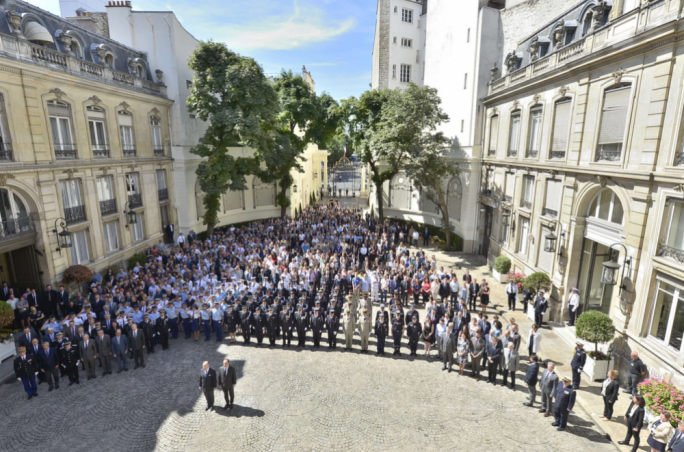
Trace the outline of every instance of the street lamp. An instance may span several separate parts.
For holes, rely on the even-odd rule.
[[[618,272],[621,266],[611,256],[610,260],[603,263],[603,269],[601,277],[601,283],[607,285],[613,286],[618,285]],[[624,283],[624,276],[626,267],[631,264],[631,259],[627,255],[627,250],[625,246],[619,243],[609,246],[609,255],[613,247],[617,245],[622,246],[625,251],[625,261],[620,278],[619,293],[621,296],[622,291],[627,289],[627,287]]]
[[[125,225],[127,229],[131,224],[136,224],[137,222],[137,215],[135,211],[131,208],[130,207],[130,202],[127,202],[124,207],[124,211],[126,215],[126,219],[127,221]]]
[[[298,187],[296,183],[293,186],[293,192],[296,193],[298,192]]]
[[[552,232],[548,233],[550,234],[545,235],[544,240],[545,238],[544,245],[544,252],[554,252],[556,248],[556,242],[559,238]],[[562,248],[559,244],[558,256],[562,257]],[[559,237],[564,238],[565,236],[565,232],[561,232]]]
[[[56,234],[58,242],[58,246],[55,251],[61,253],[61,248],[68,248],[72,246],[71,239],[71,232],[68,231],[66,222],[64,218],[59,218],[55,220],[55,226],[52,232]],[[58,232],[58,227],[62,229]]]

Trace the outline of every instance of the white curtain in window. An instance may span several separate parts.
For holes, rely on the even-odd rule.
[[[69,119],[65,117],[50,117],[50,122],[54,145],[57,150],[62,150],[72,145],[71,132],[70,130]]]
[[[526,255],[527,253],[529,241],[530,226],[530,222],[529,218],[524,217],[520,217],[519,243],[519,254]]]
[[[166,174],[164,170],[159,170],[156,172],[157,186],[158,190],[166,189],[167,188],[166,183],[166,178],[165,176]]]
[[[604,95],[604,105],[602,114],[601,125],[598,144],[609,144],[622,143],[626,127],[627,115],[627,109],[631,90],[629,84],[628,86],[606,91]]]
[[[124,150],[134,150],[135,148],[133,137],[133,128],[130,126],[120,126],[120,130],[122,146]]]
[[[117,220],[109,223],[104,224],[104,234],[106,249],[107,252],[115,251],[119,249],[118,237],[118,233]]]
[[[496,150],[498,143],[499,116],[493,116],[490,121],[490,131],[489,150],[494,151]]]
[[[112,176],[105,176],[97,179],[98,197],[100,201],[105,201],[115,199],[115,196],[113,186],[113,181]]]
[[[154,118],[151,120],[152,132],[153,144],[154,148],[158,149],[162,147],[162,138],[160,122],[158,119]]]
[[[536,108],[531,111],[530,123],[530,127],[529,144],[528,149],[532,151],[539,151],[540,149],[541,128],[542,116],[542,108]]]
[[[684,250],[684,202],[675,202],[672,211],[672,215],[666,241],[667,246],[681,250]]]
[[[559,212],[560,210],[561,203],[562,185],[560,181],[552,180],[547,180],[546,193],[545,207]]]
[[[554,121],[552,142],[551,151],[564,152],[567,150],[570,122],[571,104],[571,100],[569,99],[557,102],[555,106]]]
[[[81,264],[89,262],[89,254],[88,249],[87,238],[88,230],[83,230],[72,234],[72,244],[71,251],[73,264]]]
[[[544,247],[539,247],[538,267],[545,271],[545,272],[550,273],[552,269],[553,260],[554,252],[548,252],[544,250]],[[546,227],[542,227],[541,231],[541,235],[540,244],[544,239],[544,237],[552,232],[552,230]]]
[[[524,190],[524,201],[531,202],[533,202],[534,194],[534,178],[529,176],[525,176],[523,180]]]
[[[515,174],[511,172],[507,172],[505,175],[506,179],[505,180],[505,195],[511,197],[512,199],[514,195],[515,179]]]
[[[141,214],[136,214],[136,218],[137,220],[132,229],[133,229],[133,237],[134,241],[138,241],[143,239],[144,238],[144,234],[143,232],[144,228],[143,221],[143,215]]]
[[[94,121],[90,120],[89,123],[89,128],[92,146],[93,150],[105,150],[107,146],[105,130],[105,126],[104,122],[100,121]]]
[[[517,151],[518,147],[519,140],[520,134],[520,128],[521,118],[520,113],[515,113],[511,115],[510,137],[509,140],[509,151]]]
[[[78,207],[83,205],[83,201],[81,195],[80,185],[80,181],[76,179],[73,179],[60,182],[64,209],[65,208],[69,208]]]

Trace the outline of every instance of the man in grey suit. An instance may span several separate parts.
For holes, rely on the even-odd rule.
[[[223,366],[219,368],[218,377],[218,384],[223,390],[224,396],[226,403],[224,410],[232,410],[234,399],[234,389],[237,380],[235,368],[231,366],[228,358],[223,360]]]
[[[439,350],[442,356],[443,364],[442,370],[447,370],[447,362],[448,364],[448,371],[452,373],[453,357],[455,349],[456,336],[452,334],[453,326],[453,322],[450,322],[445,332],[440,336],[439,341]]]
[[[104,330],[100,329],[98,331],[98,335],[95,339],[98,351],[98,355],[103,369],[103,376],[113,373],[111,371],[111,340],[109,335],[104,334]]]
[[[540,385],[542,404],[542,408],[538,411],[541,413],[545,413],[543,417],[547,417],[551,416],[554,406],[553,399],[555,392],[559,380],[557,375],[554,370],[556,365],[552,362],[548,362],[547,368],[544,372],[540,381]]]
[[[91,339],[88,333],[84,333],[83,339],[79,345],[79,355],[84,366],[88,380],[94,379],[96,378],[95,365],[95,360],[98,356],[97,351],[97,347],[95,341]]]
[[[518,368],[519,362],[519,357],[518,353],[515,349],[515,344],[509,341],[507,349],[503,352],[503,385],[507,386],[508,379],[509,375],[511,379],[511,384],[510,389],[515,390],[515,382],[516,372]]]
[[[132,322],[131,330],[128,335],[129,351],[130,351],[135,364],[134,369],[137,369],[139,367],[145,367],[144,358],[143,354],[145,347],[145,338],[143,330],[138,329],[138,325]]]
[[[484,356],[486,343],[484,338],[482,338],[482,332],[479,328],[475,337],[471,339],[472,344],[471,351],[471,363],[473,372],[473,376],[476,378],[476,382],[480,380],[480,372],[482,357]]]
[[[207,402],[207,406],[206,411],[213,410],[214,400],[214,391],[217,386],[216,372],[210,367],[208,361],[205,361],[203,364],[202,369],[200,373],[199,388],[204,394]]]
[[[123,370],[124,371],[128,371],[127,364],[127,355],[129,347],[128,338],[122,334],[121,329],[117,329],[114,337],[111,342],[111,349],[113,358],[117,360],[118,368],[117,373],[119,373]]]

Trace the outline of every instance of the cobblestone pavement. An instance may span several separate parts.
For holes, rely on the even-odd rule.
[[[28,401],[19,381],[0,386],[0,411],[3,427],[0,431],[0,451],[28,451],[67,450],[72,452],[100,450],[143,451],[358,451],[447,450],[470,451],[498,450],[553,451],[615,451],[578,407],[566,432],[557,432],[537,410],[524,407],[526,392],[519,381],[515,392],[441,370],[441,363],[421,357],[408,359],[405,347],[401,358],[375,356],[375,338],[371,338],[371,354],[360,355],[357,336],[353,352],[329,351],[324,344],[320,349],[271,348],[189,340],[171,341],[171,350],[147,356],[146,368],[124,372],[98,379],[69,387],[63,382],[59,390],[48,392],[45,384],[39,386],[39,398]],[[205,399],[198,389],[199,368],[205,359],[217,370],[226,355],[239,373],[234,411],[205,411]],[[224,405],[223,393],[216,391],[216,405]]]

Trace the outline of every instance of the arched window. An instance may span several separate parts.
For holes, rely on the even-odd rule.
[[[28,231],[31,225],[26,205],[17,194],[6,188],[0,188],[0,237]]]
[[[136,156],[136,149],[133,128],[133,115],[127,111],[121,110],[118,113],[118,119],[120,132],[120,136],[123,154],[124,157],[132,157]]]
[[[164,151],[162,139],[161,118],[153,115],[150,119],[150,124],[152,136],[153,150],[155,156],[164,156]]]
[[[111,54],[106,54],[104,60],[106,66],[112,69],[114,69],[114,56]]]
[[[586,13],[582,22],[582,36],[586,36],[589,32],[591,28],[593,20],[593,13],[588,11],[587,15]]]
[[[198,220],[202,219],[206,213],[206,209],[204,203],[204,193],[201,188],[200,184],[198,179],[195,186],[195,196],[196,200],[197,216]]]
[[[624,217],[624,210],[620,200],[611,189],[604,189],[597,194],[593,199],[587,214],[587,217],[596,218],[600,220],[622,225]]]
[[[72,39],[70,44],[69,47],[72,53],[76,58],[83,59],[83,54],[80,43],[79,43],[77,39]]]
[[[230,190],[223,194],[223,199],[224,213],[231,210],[244,209],[243,201],[244,191],[236,191]]]
[[[461,219],[462,197],[463,197],[462,188],[462,183],[457,175],[456,177],[452,178],[448,185],[447,198],[449,214],[450,218],[460,221]]]

